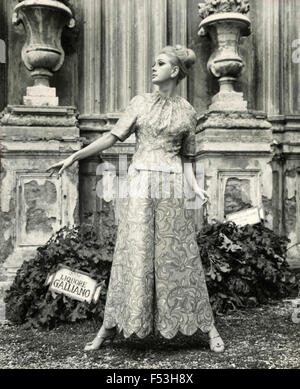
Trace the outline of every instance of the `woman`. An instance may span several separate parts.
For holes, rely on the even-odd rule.
[[[74,162],[100,152],[110,147],[118,140],[123,141],[135,131],[136,137],[136,150],[128,171],[129,194],[123,201],[119,226],[105,308],[103,324],[94,340],[86,345],[85,350],[96,350],[107,340],[113,340],[117,328],[127,337],[134,333],[142,339],[153,331],[169,339],[175,336],[179,331],[186,335],[193,335],[198,329],[209,334],[211,350],[217,352],[224,351],[224,344],[215,326],[195,234],[195,228],[192,211],[187,209],[187,198],[178,194],[183,187],[185,178],[197,196],[203,199],[208,197],[205,191],[198,186],[190,161],[195,156],[195,131],[197,119],[195,110],[185,99],[175,94],[176,85],[187,75],[188,70],[194,63],[196,58],[193,51],[179,45],[165,47],[157,57],[153,66],[152,82],[160,87],[156,93],[147,93],[134,97],[114,128],[87,147],[75,153],[68,158],[52,166],[48,169],[59,169],[58,176]]]

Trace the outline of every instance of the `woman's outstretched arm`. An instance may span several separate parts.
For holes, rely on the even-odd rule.
[[[76,152],[67,158],[49,167],[47,170],[48,171],[52,170],[51,175],[55,172],[56,169],[60,169],[58,172],[58,177],[60,177],[63,171],[77,161],[88,157],[98,153],[110,147],[119,139],[114,135],[109,132],[104,134],[103,136],[93,142],[88,146]]]
[[[130,102],[125,111],[120,118],[116,124],[110,132],[106,133],[101,137],[93,142],[88,146],[76,152],[66,159],[55,164],[50,167],[46,170],[48,171],[52,170],[51,176],[54,173],[55,169],[60,169],[58,173],[59,178],[65,169],[71,165],[76,161],[83,159],[98,153],[110,147],[118,140],[122,142],[134,132],[137,116],[139,109],[140,104],[143,103],[143,97],[137,94]]]
[[[109,132],[104,134],[104,135],[97,139],[88,146],[80,150],[73,154],[73,156],[74,162],[91,156],[95,154],[99,153],[104,150],[109,148],[115,144],[118,139],[117,136],[114,135]]]

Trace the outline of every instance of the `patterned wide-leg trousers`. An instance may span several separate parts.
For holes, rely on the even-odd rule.
[[[118,231],[106,301],[103,324],[107,328],[117,327],[127,337],[134,333],[141,338],[151,333],[159,332],[166,338],[173,338],[179,331],[186,335],[192,335],[199,329],[204,332],[208,332],[212,327],[214,320],[206,285],[204,273],[196,240],[193,210],[186,208],[186,198],[182,195],[183,181],[183,174],[137,170],[131,167],[128,173],[129,195],[121,201]]]

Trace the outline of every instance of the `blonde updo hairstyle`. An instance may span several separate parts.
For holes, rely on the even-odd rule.
[[[174,46],[166,46],[161,50],[161,54],[166,54],[169,58],[172,65],[179,67],[179,73],[177,79],[177,84],[186,77],[192,67],[196,61],[196,56],[193,50],[189,49],[182,45],[178,45]]]

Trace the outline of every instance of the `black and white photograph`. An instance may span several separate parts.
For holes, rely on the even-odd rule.
[[[300,0],[0,0],[0,371],[98,371],[104,384],[120,384],[132,387],[147,384],[201,384],[200,370],[300,370]]]

